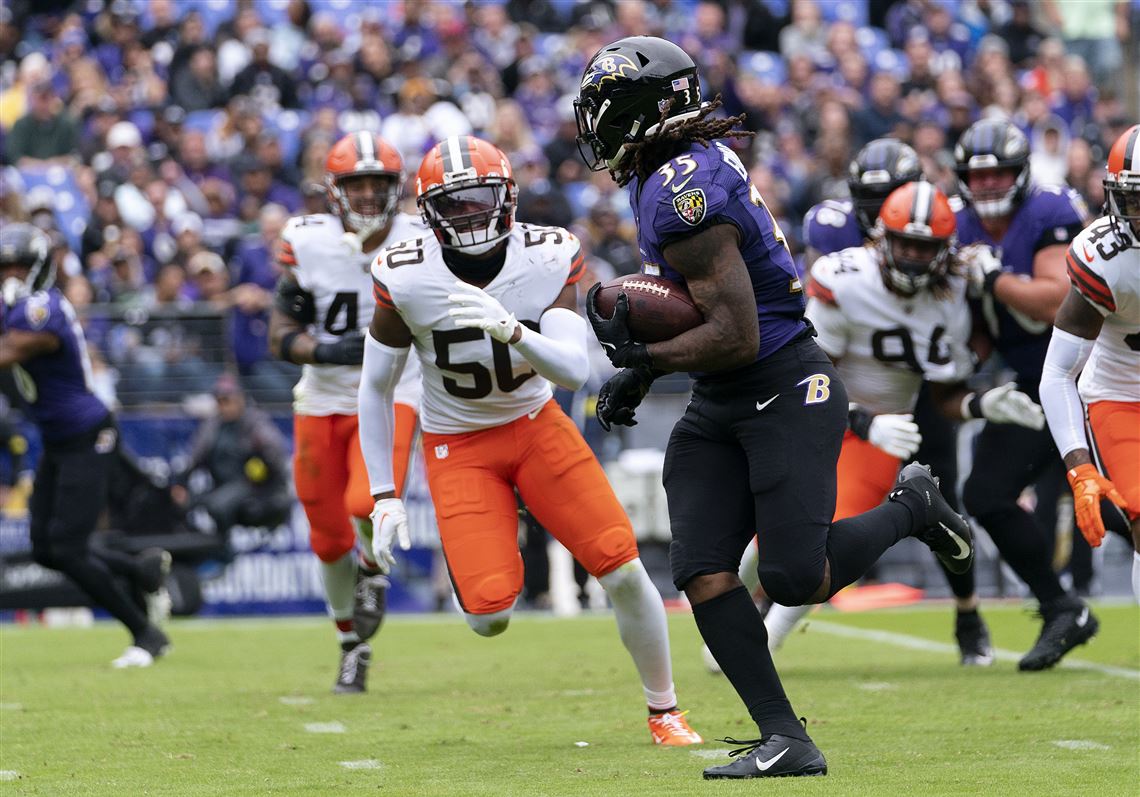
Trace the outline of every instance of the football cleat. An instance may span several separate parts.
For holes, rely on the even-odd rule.
[[[358,570],[357,581],[355,589],[353,619],[354,628],[361,641],[366,641],[372,638],[378,631],[385,615],[386,607],[386,592],[391,582],[384,576],[378,573],[370,575]]]
[[[988,666],[994,663],[994,654],[987,626],[977,611],[958,612],[956,617],[955,634],[960,653],[960,663],[964,666]]]
[[[1051,668],[1068,652],[1078,645],[1085,643],[1095,635],[1099,628],[1099,622],[1084,602],[1075,596],[1065,595],[1057,599],[1041,604],[1039,612],[1044,621],[1040,634],[1033,648],[1019,661],[1018,669],[1022,671],[1038,671]]]
[[[685,716],[688,712],[675,710],[652,714],[648,718],[648,725],[651,732],[654,744],[669,746],[685,746],[703,743],[703,738],[689,726]]]
[[[337,680],[333,689],[333,693],[340,694],[365,693],[366,689],[366,680],[371,658],[371,648],[366,642],[360,642],[348,650],[342,651]]]
[[[736,759],[728,764],[706,768],[703,772],[704,779],[740,779],[766,777],[821,776],[827,774],[827,765],[823,755],[814,743],[779,734],[772,734],[757,740],[745,741],[728,738],[717,740],[732,744],[747,745],[728,754]]]
[[[160,629],[152,625],[144,630],[124,652],[121,656],[112,661],[112,667],[119,669],[138,667],[149,667],[159,658],[168,653],[171,647],[169,639]]]
[[[928,466],[913,462],[900,470],[896,486],[888,496],[889,500],[902,503],[915,514],[918,530],[912,534],[926,544],[952,573],[959,574],[966,572],[973,563],[974,549],[972,535],[968,522],[951,508],[939,491],[937,479],[932,476]]]

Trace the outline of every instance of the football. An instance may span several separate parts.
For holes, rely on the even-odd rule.
[[[657,342],[670,339],[701,324],[704,319],[689,293],[682,285],[662,278],[643,274],[633,274],[619,277],[604,283],[596,295],[596,305],[600,314],[607,318],[612,317],[618,294],[624,291],[629,301],[629,327],[637,341],[645,343]]]

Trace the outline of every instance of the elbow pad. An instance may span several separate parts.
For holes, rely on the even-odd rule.
[[[306,325],[314,323],[316,319],[315,302],[312,293],[304,289],[293,280],[282,277],[277,282],[275,293],[275,308],[291,319],[301,324]]]

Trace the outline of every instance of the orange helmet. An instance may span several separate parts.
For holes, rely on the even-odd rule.
[[[403,163],[398,151],[374,133],[357,132],[344,135],[331,149],[327,155],[325,181],[330,203],[337,214],[356,232],[371,228],[383,228],[396,212],[404,181]],[[343,187],[344,180],[367,175],[387,178],[387,185],[375,199],[365,199],[363,208],[358,210],[352,207]]]
[[[434,146],[423,159],[416,176],[417,205],[426,224],[432,228],[443,247],[462,250],[463,254],[481,254],[489,251],[506,238],[513,224],[516,203],[515,186],[511,165],[502,151],[488,142],[470,135],[451,137]]]
[[[1140,247],[1140,125],[1133,125],[1120,136],[1113,145],[1109,153],[1106,169],[1107,173],[1103,183],[1109,215],[1131,225],[1133,233],[1131,246]]]
[[[913,296],[921,290],[931,287],[947,272],[950,252],[956,243],[956,219],[945,194],[928,181],[915,181],[903,185],[889,195],[881,208],[876,226],[876,232],[881,253],[884,280],[889,288],[903,296]]]

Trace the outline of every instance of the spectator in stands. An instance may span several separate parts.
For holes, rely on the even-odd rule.
[[[826,31],[822,22],[820,10],[814,0],[794,0],[791,13],[791,24],[779,32],[779,51],[786,61],[798,56],[806,56],[812,63],[820,63],[827,57],[826,42]]]
[[[22,167],[26,167],[45,162],[71,162],[77,153],[79,132],[77,123],[66,110],[51,81],[43,81],[31,87],[28,113],[17,120],[8,134],[4,153],[8,161]]]
[[[1093,123],[1095,115],[1095,103],[1096,89],[1085,61],[1080,55],[1070,55],[1064,58],[1062,76],[1062,84],[1051,102],[1051,111],[1067,125],[1071,134],[1076,137],[1083,137],[1085,128]]]
[[[229,273],[224,262],[220,256],[203,248],[188,259],[187,272],[191,279],[191,295],[198,301],[213,304],[221,310],[228,306]]]
[[[1053,25],[1060,29],[1066,50],[1089,65],[1096,85],[1105,86],[1116,85],[1120,78],[1119,71],[1123,63],[1121,43],[1129,40],[1130,33],[1128,0],[1083,0],[1079,2],[1058,2],[1054,0],[1043,0],[1043,8],[1047,17]]]
[[[906,121],[898,110],[898,103],[900,96],[900,86],[898,78],[889,71],[881,70],[871,78],[868,104],[865,108],[855,111],[852,115],[854,138],[854,148],[859,148],[873,139],[891,136],[898,136],[897,128]]]
[[[223,104],[226,95],[217,73],[216,54],[212,49],[206,46],[198,46],[190,55],[183,69],[171,74],[170,99],[189,112],[217,107]]]
[[[1031,66],[1030,62],[1037,52],[1044,36],[1034,24],[1029,0],[1011,0],[1011,17],[1006,23],[997,29],[997,34],[1009,44],[1009,54],[1011,62],[1020,67]]]
[[[249,47],[252,57],[249,65],[237,73],[230,88],[231,97],[240,95],[249,96],[261,110],[272,110],[278,108],[294,108],[298,107],[296,82],[293,77],[269,60],[270,39],[269,34],[264,28],[255,28],[244,38]]]
[[[217,415],[201,424],[192,441],[188,461],[174,479],[171,493],[176,503],[187,508],[202,507],[213,521],[218,536],[225,540],[234,526],[275,527],[288,519],[292,504],[292,498],[284,465],[288,460],[286,443],[280,431],[262,410],[248,404],[244,393],[233,375],[225,374],[216,381],[213,392],[217,405]],[[199,471],[209,474],[212,486],[203,493],[192,496],[186,486],[192,474]]]
[[[239,372],[243,377],[252,374],[258,364],[268,359],[268,312],[273,303],[273,291],[281,272],[274,253],[281,233],[289,216],[287,208],[271,202],[263,208],[258,217],[258,233],[248,236],[238,245],[234,261],[235,285],[231,292],[233,311],[231,334],[232,349]],[[296,376],[296,368],[286,369],[291,376]]]
[[[592,243],[590,250],[594,256],[609,263],[617,275],[638,273],[641,264],[635,239],[628,224],[624,225],[618,214],[604,205],[597,205],[590,211],[587,225]]]

